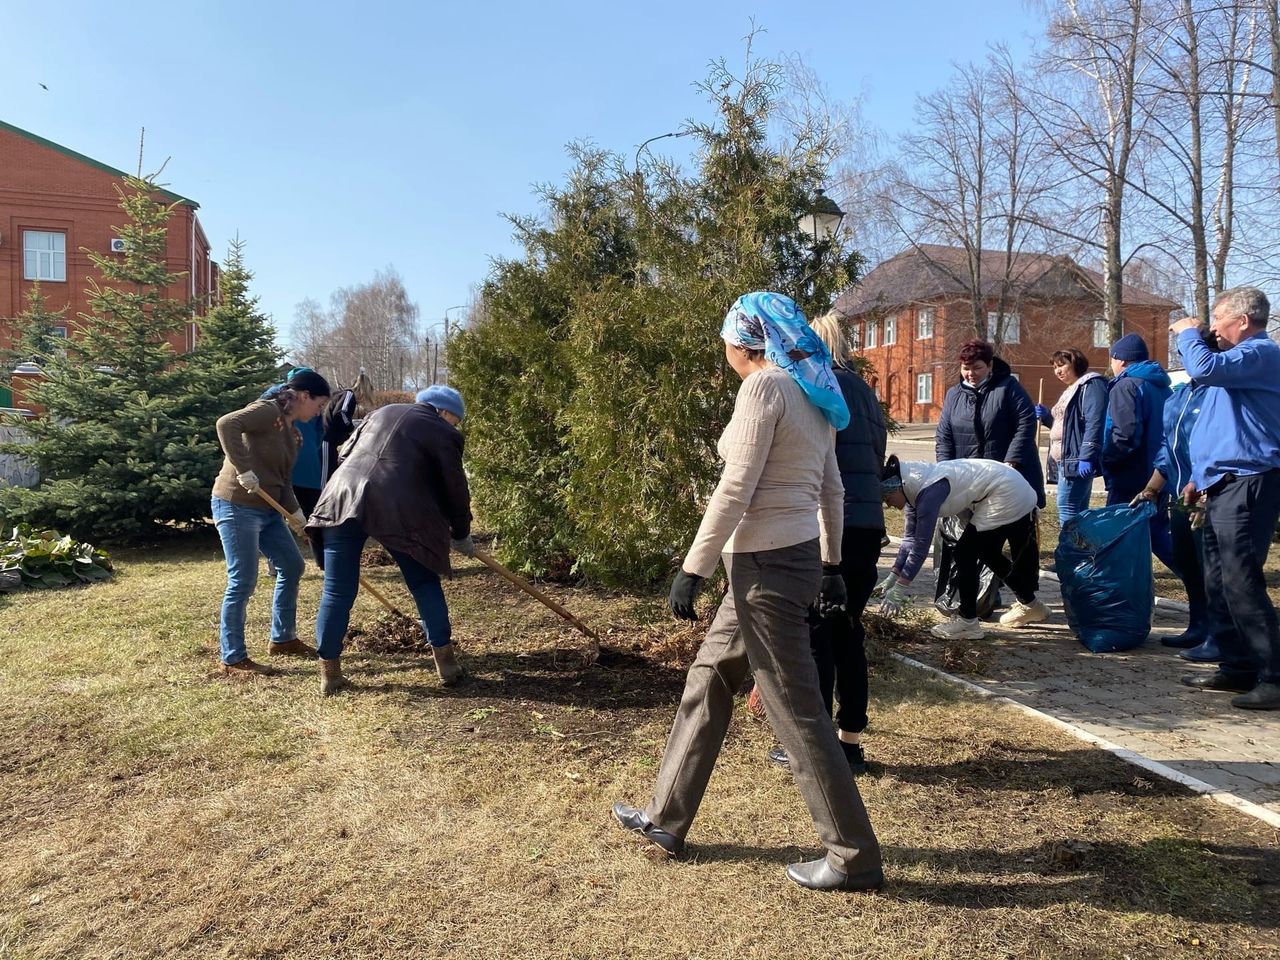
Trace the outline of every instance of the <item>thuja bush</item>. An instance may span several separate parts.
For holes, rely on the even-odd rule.
[[[693,535],[720,470],[715,443],[730,415],[739,382],[727,365],[718,329],[733,299],[750,290],[772,289],[793,295],[809,312],[822,307],[850,278],[858,258],[828,255],[816,266],[811,244],[796,227],[834,154],[835,144],[821,129],[798,130],[777,147],[769,144],[768,123],[782,79],[777,66],[753,61],[740,79],[719,64],[704,86],[716,107],[715,122],[688,127],[699,146],[693,176],[660,159],[631,171],[620,158],[583,145],[571,148],[572,168],[564,184],[540,189],[545,213],[539,218],[511,218],[524,256],[496,263],[471,325],[450,344],[452,378],[467,398],[467,460],[477,510],[496,529],[503,558],[527,573],[585,578],[604,583],[647,584],[668,577]]]

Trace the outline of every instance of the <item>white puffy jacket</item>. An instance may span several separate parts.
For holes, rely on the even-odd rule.
[[[903,490],[908,502],[914,505],[921,490],[942,479],[949,480],[950,492],[939,512],[939,516],[955,516],[970,513],[969,522],[979,531],[990,530],[1013,522],[1029,514],[1037,505],[1037,494],[1027,481],[1015,469],[1000,461],[981,459],[961,459],[935,463],[906,461],[901,464]]]

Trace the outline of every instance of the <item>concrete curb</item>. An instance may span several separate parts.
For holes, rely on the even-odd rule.
[[[1102,749],[1121,759],[1156,775],[1184,786],[1196,793],[1257,819],[1280,830],[1280,814],[1145,756],[1107,741],[1074,724],[937,668],[890,650],[890,656],[897,661],[967,690],[985,699],[1013,707],[1023,713],[1046,722],[1070,734],[1080,740]]]

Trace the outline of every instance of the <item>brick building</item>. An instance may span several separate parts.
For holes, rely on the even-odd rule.
[[[32,283],[38,281],[50,309],[66,308],[66,334],[74,337],[80,313],[87,311],[87,286],[97,275],[87,252],[114,254],[119,232],[113,228],[124,220],[115,188],[126,173],[0,120],[0,348],[12,345],[15,332],[13,320],[23,309]],[[174,299],[189,300],[200,313],[216,287],[217,267],[210,259],[210,246],[197,217],[197,202],[167,191],[160,191],[161,199],[176,205],[168,225],[167,260],[170,270],[185,274],[169,293]],[[195,346],[196,326],[194,320],[171,341],[176,349],[187,350]],[[15,405],[22,406],[20,377],[15,382]]]
[[[920,244],[880,264],[838,298],[834,309],[844,317],[851,346],[874,365],[869,380],[898,422],[936,422],[946,390],[959,380],[958,348],[976,335],[965,251],[959,248]],[[1045,254],[1015,254],[1001,323],[997,314],[1005,262],[1003,251],[982,251],[981,313],[986,317],[986,334],[1035,400],[1042,378],[1044,404],[1051,405],[1064,389],[1053,373],[1049,357],[1056,349],[1078,348],[1090,359],[1091,369],[1106,372],[1111,338],[1103,318],[1102,275],[1065,257]],[[1179,305],[1154,293],[1125,285],[1122,312],[1125,333],[1138,332],[1146,341],[1154,359],[1168,368],[1168,320]]]

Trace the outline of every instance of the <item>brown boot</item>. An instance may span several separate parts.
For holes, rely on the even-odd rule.
[[[326,660],[320,659],[320,666],[321,692],[323,696],[329,696],[339,691],[351,687],[350,683],[341,673],[340,659]]]
[[[443,646],[433,646],[432,649],[437,672],[443,685],[448,686],[454,685],[461,679],[463,672],[455,657],[455,645],[451,643]]]
[[[273,642],[268,645],[269,654],[273,656],[291,656],[305,658],[316,658],[317,650],[296,637],[284,642]]]
[[[225,676],[238,679],[249,679],[259,676],[268,676],[273,675],[275,671],[269,666],[257,663],[247,657],[234,664],[220,663],[220,672]]]

